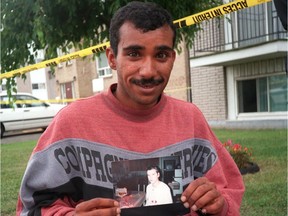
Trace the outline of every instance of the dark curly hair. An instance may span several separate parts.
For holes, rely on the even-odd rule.
[[[111,47],[114,52],[115,56],[117,56],[118,51],[117,47],[120,40],[119,30],[124,23],[128,21],[134,24],[137,29],[141,29],[144,33],[161,27],[165,25],[170,26],[174,33],[173,40],[173,47],[176,39],[176,29],[173,24],[173,20],[169,12],[158,5],[154,3],[148,2],[147,3],[135,1],[129,3],[125,6],[119,9],[114,15],[111,21],[109,30],[110,44]]]

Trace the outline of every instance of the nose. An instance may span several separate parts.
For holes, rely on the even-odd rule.
[[[147,57],[142,63],[141,67],[140,65],[139,75],[144,78],[150,78],[156,76],[157,72],[157,64],[153,59],[152,57]]]

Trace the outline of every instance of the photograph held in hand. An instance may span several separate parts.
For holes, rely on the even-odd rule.
[[[180,199],[183,189],[182,176],[181,161],[179,156],[169,156],[165,157],[131,160],[124,160],[116,162],[112,162],[111,172],[113,177],[114,192],[114,198],[120,203],[121,213],[127,213],[127,215],[134,215],[137,210],[137,215],[144,215],[150,212],[153,214],[157,213],[163,215],[167,213],[167,209],[173,208],[178,209],[180,203],[184,212],[188,210],[183,207]],[[169,215],[171,215],[170,211]]]

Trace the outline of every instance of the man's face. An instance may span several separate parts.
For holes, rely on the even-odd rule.
[[[158,173],[157,172],[155,169],[150,169],[152,170],[147,170],[147,174],[148,180],[151,184],[154,184],[159,181],[160,174]]]
[[[120,29],[120,40],[118,46],[118,53],[116,57],[113,52],[109,47],[106,51],[109,63],[111,68],[117,70],[118,80],[118,84],[116,92],[116,96],[120,102],[132,108],[139,109],[147,109],[152,107],[157,103],[160,96],[168,82],[175,58],[175,52],[173,49],[173,32],[169,26],[164,26],[153,31],[149,31],[144,33],[140,30],[135,28],[130,22],[125,22]]]

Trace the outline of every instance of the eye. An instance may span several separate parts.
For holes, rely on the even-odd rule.
[[[169,53],[165,52],[160,52],[155,56],[159,59],[162,59],[163,60],[169,57]]]
[[[135,51],[130,51],[132,52],[128,52],[128,56],[131,57],[139,57],[140,56],[139,52]]]

